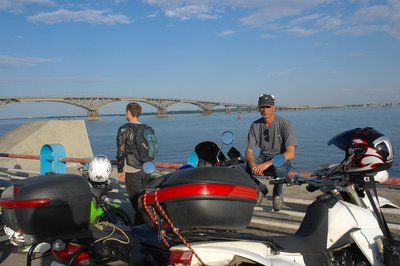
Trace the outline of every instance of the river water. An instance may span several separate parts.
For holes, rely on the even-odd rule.
[[[313,171],[321,165],[340,162],[344,157],[344,152],[334,146],[326,145],[329,139],[341,132],[358,127],[373,127],[389,137],[394,147],[395,152],[400,150],[400,107],[384,107],[380,108],[353,108],[321,109],[297,111],[279,111],[278,114],[292,121],[298,140],[294,165],[299,171]],[[224,131],[229,130],[233,132],[235,136],[234,146],[244,154],[246,136],[251,122],[259,118],[259,114],[255,112],[247,112],[239,113],[233,112],[228,114],[224,113],[214,113],[207,115],[196,113],[170,115],[162,118],[152,115],[143,115],[140,120],[144,123],[150,125],[155,129],[159,144],[159,151],[156,162],[173,162],[184,163],[187,157],[198,142],[208,140],[216,142],[224,152],[231,148],[221,143],[220,136]],[[94,154],[103,154],[114,160],[116,146],[115,141],[118,128],[126,121],[124,116],[103,116],[100,121],[85,121]],[[0,120],[0,136],[6,134],[24,123],[47,120],[43,119],[26,119]],[[389,171],[390,176],[400,177],[399,157],[395,154],[395,163]]]

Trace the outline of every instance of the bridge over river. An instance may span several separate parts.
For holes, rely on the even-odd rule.
[[[179,103],[186,103],[195,105],[205,112],[211,112],[214,107],[219,106],[223,106],[228,113],[231,109],[235,109],[239,112],[243,110],[247,110],[249,111],[254,110],[258,107],[254,105],[219,102],[208,101],[188,99],[164,98],[145,97],[141,98],[133,97],[102,97],[98,96],[88,97],[79,97],[67,96],[65,97],[14,97],[0,98],[0,106],[8,104],[30,102],[57,102],[69,104],[80,107],[87,110],[88,119],[99,119],[99,110],[105,105],[116,102],[129,102],[133,101],[146,103],[156,108],[158,115],[167,115],[168,111],[167,110],[169,106]]]
[[[244,111],[252,111],[257,110],[257,105],[209,101],[189,99],[167,98],[141,97],[111,97],[89,96],[84,97],[78,96],[67,96],[63,97],[6,97],[0,98],[0,106],[14,103],[35,102],[58,102],[77,106],[87,110],[87,115],[89,120],[94,120],[99,119],[99,110],[105,105],[116,102],[129,102],[133,101],[146,103],[156,108],[157,110],[157,114],[161,116],[168,114],[168,107],[174,104],[181,103],[186,103],[194,105],[200,108],[204,112],[211,112],[214,107],[220,106],[224,108],[226,112],[235,111],[239,112]],[[277,110],[303,110],[310,109],[333,108],[360,107],[369,107],[373,106],[377,107],[398,106],[400,103],[389,103],[385,104],[367,104],[345,105],[336,105],[314,106],[307,105],[293,106],[278,106]]]

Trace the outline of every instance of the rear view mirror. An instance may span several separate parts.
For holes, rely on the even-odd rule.
[[[148,174],[150,174],[154,172],[156,168],[155,164],[152,162],[145,162],[143,165],[143,171]]]
[[[221,141],[222,139],[223,144],[228,145],[232,144],[235,138],[234,139],[234,134],[230,131],[225,131],[221,136]]]
[[[273,165],[274,167],[278,167],[282,166],[285,162],[286,161],[285,157],[281,154],[277,154],[279,155],[275,155],[272,160]]]
[[[189,156],[187,160],[187,164],[193,166],[193,167],[197,167],[199,162],[199,159],[197,153],[194,151],[192,151]]]

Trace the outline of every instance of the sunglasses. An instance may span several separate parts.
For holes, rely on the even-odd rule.
[[[268,142],[269,142],[269,130],[267,129],[265,129],[263,133],[264,137],[264,140]]]

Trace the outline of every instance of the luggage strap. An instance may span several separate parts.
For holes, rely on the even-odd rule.
[[[159,211],[167,222],[171,229],[174,233],[182,242],[193,254],[197,259],[200,263],[200,264],[204,266],[206,265],[195,251],[182,235],[179,232],[179,228],[175,227],[173,223],[170,219],[167,214],[162,207],[158,200],[158,194],[159,188],[157,188],[155,192],[155,203]],[[151,212],[148,205],[147,206],[146,198],[148,193],[146,192],[144,196],[143,204],[146,210],[146,211],[154,223],[160,227],[163,226],[157,221],[156,217],[156,214]],[[169,248],[170,246],[168,242],[165,237],[165,230],[161,230],[160,235],[165,245]]]

